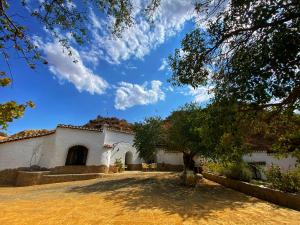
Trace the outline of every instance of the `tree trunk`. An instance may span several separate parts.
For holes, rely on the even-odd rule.
[[[195,163],[195,161],[193,159],[194,155],[189,153],[183,153],[184,169],[185,171],[190,170],[190,171],[194,171]]]

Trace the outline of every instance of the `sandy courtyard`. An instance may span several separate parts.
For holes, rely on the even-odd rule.
[[[274,205],[226,188],[210,181],[206,181],[198,188],[189,188],[180,186],[177,174],[143,174],[125,174],[111,178],[54,184],[26,187],[0,187],[0,225],[51,224],[116,224],[121,225],[128,224],[161,224],[165,225],[170,224],[258,224],[300,224],[300,212]]]

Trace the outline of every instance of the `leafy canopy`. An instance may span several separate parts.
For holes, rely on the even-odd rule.
[[[164,134],[162,128],[162,122],[161,118],[157,117],[152,117],[145,119],[144,123],[136,123],[133,128],[135,133],[133,146],[136,148],[140,158],[144,159],[146,161],[153,161],[157,152],[158,148],[163,145],[164,141]]]
[[[214,17],[207,22],[207,29],[196,28],[182,40],[181,48],[176,50],[173,56],[169,57],[173,74],[171,80],[175,85],[189,84],[195,87],[211,82],[214,86],[215,100],[219,101],[228,100],[236,102],[241,106],[246,107],[251,106],[258,109],[274,106],[280,109],[287,108],[299,109],[300,85],[300,2],[295,0],[262,1],[258,0],[236,0],[229,1],[227,10],[215,11]],[[199,4],[197,10],[203,9],[203,5]],[[219,0],[218,9],[223,1]]]

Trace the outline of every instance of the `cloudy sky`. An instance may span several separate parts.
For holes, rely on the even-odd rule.
[[[140,121],[147,117],[155,115],[165,117],[173,110],[188,102],[196,101],[202,104],[207,103],[209,96],[206,88],[199,88],[195,90],[190,87],[173,87],[166,81],[171,75],[167,62],[168,55],[173,53],[175,48],[180,48],[180,42],[186,33],[194,28],[194,14],[192,1],[170,0],[163,0],[161,5],[154,18],[155,22],[153,27],[140,16],[141,1],[135,0],[136,8],[134,12],[135,24],[124,32],[121,39],[113,38],[107,30],[107,19],[101,18],[96,9],[90,8],[88,14],[90,22],[88,28],[92,34],[90,43],[80,47],[66,34],[61,34],[69,38],[74,56],[69,57],[62,48],[58,41],[53,39],[33,18],[22,19],[23,23],[27,24],[32,38],[48,61],[49,65],[38,65],[36,70],[29,69],[24,62],[17,57],[12,57],[10,61],[13,75],[13,86],[6,88],[1,88],[1,101],[15,100],[20,103],[31,100],[36,104],[36,108],[27,110],[24,117],[10,124],[8,130],[10,134],[26,129],[54,128],[58,123],[81,125],[98,116],[114,116],[126,119],[131,122]],[[14,5],[14,10],[24,12],[19,5]],[[1,60],[1,68],[5,66]],[[78,63],[73,63],[74,59]]]

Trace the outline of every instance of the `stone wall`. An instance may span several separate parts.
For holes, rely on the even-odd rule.
[[[38,184],[43,184],[58,183],[63,182],[78,181],[83,180],[94,179],[99,178],[103,176],[103,174],[95,173],[91,173],[87,174],[68,174],[50,175],[52,174],[47,175],[43,175],[39,181]]]
[[[180,172],[183,171],[184,167],[183,165],[177,165],[162,163],[158,163],[157,168],[158,166],[157,170],[162,171],[176,171]]]
[[[0,171],[0,185],[15,185],[17,177],[17,173],[18,169],[8,169]]]
[[[106,165],[101,165],[99,166],[59,166],[52,169],[51,170],[51,174],[79,174],[96,173],[107,173],[108,171],[108,169]]]
[[[43,184],[57,183],[64,182],[75,181],[91,179],[95,179],[103,176],[105,175],[97,173],[81,174],[50,174],[50,171],[41,171],[37,172],[27,171],[18,171],[17,174],[16,182],[16,186],[27,186]]]
[[[50,173],[50,171],[18,171],[17,173],[17,177],[15,183],[16,186],[28,186],[40,184],[40,181],[43,176]]]
[[[133,171],[137,170],[140,171],[142,170],[142,164],[128,164],[126,170]]]
[[[222,185],[244,193],[264,200],[283,206],[298,210],[300,210],[300,194],[285,193],[281,191],[259,186],[248,183],[230,179],[225,177],[220,176],[209,173],[203,173],[203,176],[207,179],[211,180],[218,183]]]

